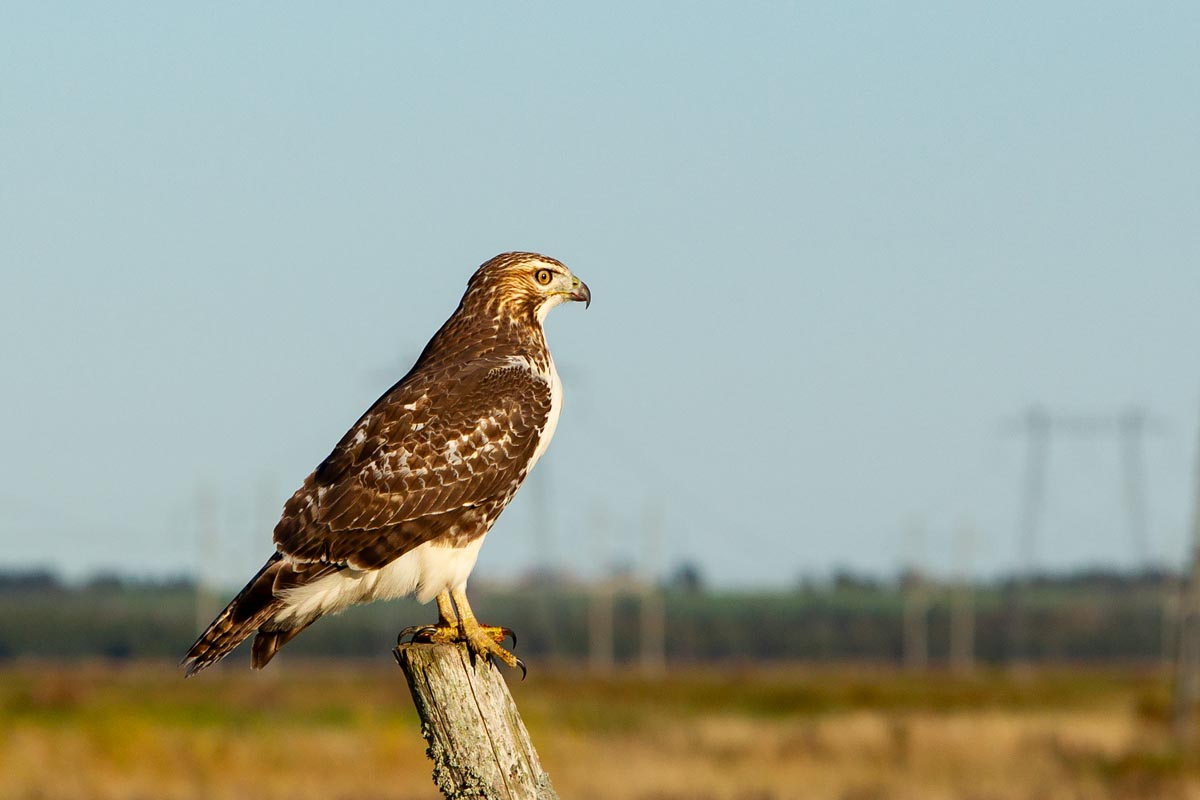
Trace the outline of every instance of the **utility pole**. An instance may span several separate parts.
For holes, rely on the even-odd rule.
[[[1037,537],[1044,507],[1047,466],[1052,425],[1051,417],[1043,408],[1035,406],[1028,410],[1023,421],[1025,433],[1028,439],[1021,519],[1020,546],[1020,570],[1029,577],[1035,569]]]
[[[252,514],[253,535],[247,540],[254,543],[253,555],[257,556],[259,547],[264,540],[270,541],[275,524],[279,518],[281,509],[277,504],[274,488],[275,481],[269,473],[263,472],[259,477],[256,486]]]
[[[962,523],[956,535],[957,574],[951,597],[950,642],[949,660],[952,671],[961,674],[971,673],[974,667],[975,614],[971,570],[971,565],[975,541],[975,533],[970,523]]]
[[[593,537],[594,561],[602,570],[594,579],[590,591],[588,615],[588,639],[589,665],[593,672],[602,673],[611,672],[615,663],[614,648],[614,592],[613,579],[610,574],[609,549],[606,537],[608,532],[607,515],[602,507],[597,507],[593,515],[591,528]]]
[[[534,553],[534,566],[540,572],[550,573],[554,565],[552,524],[549,504],[551,477],[544,464],[542,469],[531,474],[528,481],[532,494],[532,526]]]
[[[536,633],[543,642],[547,655],[554,656],[558,651],[555,633],[555,596],[559,591],[553,547],[553,530],[549,500],[551,495],[550,489],[551,476],[546,464],[541,469],[532,474],[529,479],[533,492],[532,499],[534,546],[534,579],[543,583],[542,587],[535,587],[534,612],[534,625]]]
[[[1200,680],[1200,440],[1198,438],[1195,467],[1195,479],[1191,525],[1191,552],[1184,588],[1182,607],[1179,614],[1178,657],[1176,671],[1173,702],[1173,734],[1178,744],[1189,745],[1194,736],[1194,714]]]
[[[911,671],[925,671],[928,661],[928,590],[922,569],[923,531],[919,523],[912,523],[906,534],[906,548],[908,552],[908,565],[903,574],[903,657],[905,668]]]
[[[1019,534],[1019,563],[1013,595],[1010,599],[1009,642],[1008,662],[1013,668],[1022,669],[1028,660],[1027,621],[1030,585],[1035,566],[1037,536],[1044,506],[1046,475],[1051,429],[1050,415],[1038,405],[1029,408],[1021,422],[1021,431],[1027,438],[1026,461]]]
[[[195,514],[195,528],[197,563],[194,581],[195,599],[194,607],[197,631],[204,631],[218,611],[216,590],[213,584],[213,567],[217,559],[218,540],[217,521],[217,498],[215,490],[210,486],[202,485],[197,488]]]
[[[1181,625],[1181,611],[1187,582],[1185,574],[1177,578],[1167,569],[1163,579],[1161,603],[1160,662],[1164,675],[1170,673],[1175,667],[1179,652],[1179,636]],[[1189,544],[1189,554],[1185,558],[1190,558],[1191,548]]]
[[[1122,461],[1124,477],[1124,493],[1130,534],[1138,564],[1143,567],[1149,565],[1150,551],[1148,539],[1142,440],[1147,431],[1149,420],[1144,410],[1131,407],[1122,413],[1117,420],[1118,433],[1121,445]]]
[[[661,504],[648,502],[643,512],[643,522],[644,548],[642,564],[640,611],[641,631],[640,654],[641,670],[646,676],[657,677],[665,673],[666,661],[665,645],[666,631],[666,618],[664,597],[658,582],[657,570],[661,562],[663,531],[663,510]]]

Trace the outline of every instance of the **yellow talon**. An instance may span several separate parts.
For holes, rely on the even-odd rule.
[[[521,668],[523,680],[527,671],[524,663],[501,645],[506,638],[512,638],[514,648],[517,640],[515,633],[507,627],[483,625],[475,618],[461,589],[450,592],[442,592],[437,597],[439,617],[437,625],[410,626],[399,633],[398,644],[410,635],[413,642],[436,643],[464,642],[473,654],[486,658],[493,656],[508,666]]]

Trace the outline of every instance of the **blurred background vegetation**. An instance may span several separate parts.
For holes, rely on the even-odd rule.
[[[539,573],[516,585],[481,585],[475,590],[477,610],[516,629],[531,676],[509,683],[561,796],[582,798],[1129,798],[1190,797],[1200,790],[1200,758],[1172,736],[1172,683],[1180,576],[1162,572],[1085,572],[961,585],[934,584],[908,572],[888,581],[845,572],[776,592],[711,591],[697,567],[681,564],[669,580],[649,587],[623,574],[585,585]],[[110,575],[65,582],[49,571],[11,571],[0,581],[0,798],[436,798],[407,686],[387,655],[399,627],[430,618],[431,608],[399,601],[355,608],[304,633],[264,672],[249,671],[246,653],[238,653],[197,679],[184,681],[175,664],[217,598],[188,579],[149,580]],[[1014,642],[1011,623],[1020,597],[1026,637]],[[953,630],[971,632],[965,659]],[[646,609],[662,617],[648,626]]]
[[[788,591],[712,591],[695,565],[682,564],[664,583],[649,585],[621,573],[605,581],[582,584],[537,573],[514,585],[475,583],[471,589],[482,615],[517,630],[522,652],[533,658],[586,663],[595,666],[634,664],[656,670],[668,663],[707,665],[790,661],[952,665],[957,614],[960,669],[978,661],[999,667],[1013,662],[1153,664],[1174,659],[1181,576],[1157,569],[1137,572],[1097,571],[1003,579],[967,585],[926,582],[918,575],[905,572],[891,581],[840,571],[824,581],[804,580]],[[218,594],[185,578],[159,580],[103,575],[67,583],[48,570],[0,572],[0,659],[132,659],[180,657],[202,618],[207,622],[219,609]],[[355,607],[308,630],[287,647],[287,657],[373,658],[387,652],[400,628],[431,619],[432,610],[410,600]],[[1025,617],[1025,639],[1014,640],[1013,622]],[[219,598],[221,604],[236,590],[230,586]]]

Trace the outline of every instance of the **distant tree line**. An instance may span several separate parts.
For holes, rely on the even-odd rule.
[[[707,588],[701,571],[693,565],[681,565],[657,588],[666,609],[665,648],[668,660],[685,663],[740,660],[897,661],[901,658],[904,576],[885,580],[840,569],[827,580],[805,580],[789,591],[714,591]],[[1023,655],[1035,661],[1153,661],[1171,646],[1171,604],[1179,576],[1160,571],[1122,572],[1093,569],[1061,574],[1041,574],[1024,581],[1009,577],[972,585],[977,659],[1001,664],[1009,654],[1013,608],[1019,600],[1025,617]],[[50,570],[0,572],[0,658],[179,658],[196,635],[197,592],[188,578],[134,579],[108,573],[80,583],[63,581]],[[540,574],[514,587],[474,583],[473,604],[484,619],[514,628],[520,636],[520,653],[530,656],[586,660],[589,652],[589,606],[597,600],[590,587]],[[299,657],[385,657],[401,627],[431,619],[434,611],[408,600],[360,607],[320,622],[289,645],[287,651]],[[638,658],[641,630],[640,586],[628,583],[610,587],[616,661],[630,661]],[[949,594],[930,584],[928,617],[929,654],[933,664],[948,656]]]

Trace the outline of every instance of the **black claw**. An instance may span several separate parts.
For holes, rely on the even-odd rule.
[[[527,675],[527,669],[525,664],[520,658],[516,658],[516,665],[521,669],[522,675],[522,681],[524,681]],[[515,640],[514,645],[515,647]]]
[[[411,642],[416,642],[421,635],[431,635],[437,630],[435,626],[429,625],[415,625],[404,628],[398,635],[397,644],[399,645],[404,643],[405,637],[412,636]]]
[[[500,631],[506,636],[512,639],[512,646],[514,650],[517,645],[517,637],[515,633],[512,629],[505,627],[501,627]]]

